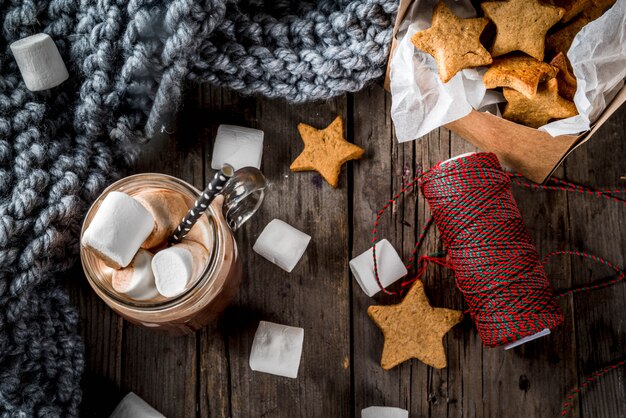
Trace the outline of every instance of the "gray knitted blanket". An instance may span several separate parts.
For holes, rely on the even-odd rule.
[[[226,86],[243,93],[279,97],[295,102],[324,99],[362,88],[367,82],[382,75],[390,45],[393,17],[397,6],[395,0],[324,0],[316,1],[210,0],[118,0],[0,0],[0,309],[0,417],[43,416],[47,417],[76,416],[81,397],[80,381],[84,365],[83,346],[77,332],[78,317],[58,277],[76,262],[80,224],[89,203],[134,160],[140,144],[159,130],[181,101],[184,82],[192,80]],[[38,94],[26,90],[9,48],[10,42],[42,31],[53,37],[70,71],[70,79],[58,88]]]

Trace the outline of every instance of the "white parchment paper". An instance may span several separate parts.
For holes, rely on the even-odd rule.
[[[616,4],[599,18],[586,25],[575,37],[567,54],[578,82],[574,100],[580,115],[569,118],[552,122],[540,128],[554,136],[565,134],[575,134],[589,129],[591,124],[595,121],[623,86],[626,75],[626,0],[617,0]]]
[[[390,83],[392,98],[391,114],[399,143],[418,138],[439,127],[467,115],[472,109],[485,110],[500,116],[496,104],[504,101],[502,95],[494,91],[487,91],[482,81],[485,68],[463,70],[445,84],[440,80],[434,58],[428,54],[415,48],[410,41],[412,34],[431,27],[432,11],[437,0],[416,0],[399,30],[397,46],[390,65]],[[574,100],[580,115],[550,123],[540,128],[552,135],[577,134],[587,130],[621,88],[626,74],[626,0],[617,0],[616,4],[602,16],[584,27],[576,36],[568,53],[578,84]],[[446,1],[456,15],[463,18],[474,17],[476,13],[469,0]]]

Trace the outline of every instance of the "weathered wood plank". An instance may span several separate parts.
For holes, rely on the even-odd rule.
[[[208,326],[200,332],[198,336],[200,343],[197,354],[200,366],[198,387],[199,392],[199,411],[201,417],[224,418],[232,416],[231,412],[230,395],[231,387],[230,383],[229,356],[225,339],[225,333],[220,320]]]
[[[417,403],[412,398],[411,407],[411,414],[419,416],[446,417],[450,398],[450,385],[449,376],[457,376],[457,365],[452,362],[444,369],[433,369],[418,361],[413,361],[411,365],[412,369],[411,382],[413,398],[417,398]],[[424,173],[437,163],[451,156],[449,131],[442,129],[437,129],[416,142],[415,160],[419,171]],[[431,265],[422,277],[431,305],[437,307],[460,308],[460,301],[454,301],[455,287],[449,271]],[[418,190],[416,194],[418,200],[413,242],[417,240],[424,226],[430,217],[430,210],[426,201]],[[433,224],[427,235],[418,256],[437,253],[443,249],[438,230]],[[454,339],[458,332],[456,328],[444,338],[448,360],[451,360],[451,352],[454,346]]]
[[[371,247],[371,233],[376,214],[391,196],[394,190],[400,190],[403,180],[410,180],[413,172],[413,144],[399,146],[393,137],[389,113],[390,97],[380,85],[373,85],[355,95],[352,130],[354,142],[366,150],[365,157],[353,165],[352,227],[351,259]],[[380,363],[383,341],[382,334],[367,314],[367,308],[377,302],[389,302],[394,300],[380,293],[374,298],[369,298],[351,275],[352,321],[353,325],[352,340],[352,355],[354,402],[354,416],[359,416],[362,409],[371,406],[393,406],[408,409],[412,394],[410,388],[410,364],[405,364],[388,371],[382,370]],[[379,230],[379,239],[387,238],[405,260],[408,255],[406,251],[413,241],[412,230],[404,228],[402,221],[405,216],[410,220],[412,216],[411,204],[409,198],[387,212],[381,222]],[[409,238],[404,237],[408,231]]]
[[[107,307],[103,301],[98,298],[89,285],[79,264],[66,275],[70,278],[68,284],[71,300],[77,306],[80,315],[79,330],[85,345],[86,369],[82,384],[83,394],[83,400],[81,406],[81,415],[92,417],[108,417],[124,394],[120,390],[121,377],[123,324],[122,319]]]
[[[176,337],[126,323],[125,333],[123,342],[122,389],[135,392],[167,417],[195,416],[197,400],[197,376],[196,335]],[[196,99],[192,97],[179,122],[180,129],[172,136],[165,134],[154,139],[143,148],[143,153],[135,170],[137,172],[162,172],[182,179],[199,188],[203,188],[204,178],[203,144],[198,136],[189,134],[197,125]],[[194,125],[187,122],[194,121]]]
[[[199,342],[197,355],[200,366],[199,375],[199,412],[201,417],[221,418],[232,417],[231,400],[230,363],[227,339],[227,332],[221,316],[215,323],[209,325],[198,334]],[[255,104],[253,100],[242,100],[235,94],[222,89],[204,85],[201,89],[198,120],[201,120],[201,133],[204,152],[202,156],[205,169],[205,184],[210,178],[212,172],[210,166],[211,161],[210,156],[216,132],[220,123],[226,123],[240,125],[248,125],[254,122]]]
[[[573,298],[575,306],[575,338],[577,345],[579,373],[579,382],[597,369],[626,358],[626,325],[622,319],[626,300],[626,286],[622,283],[615,286],[578,295]],[[589,252],[605,258],[623,267],[626,262],[624,249],[626,245],[626,205],[611,202],[591,196],[569,194],[568,201],[570,232],[568,239],[571,248]],[[565,163],[565,170],[568,179],[597,188],[614,188],[626,186],[624,157],[626,153],[626,142],[624,138],[626,123],[626,108],[621,107],[590,141],[574,153]],[[626,370],[622,367],[603,377],[582,394],[580,401],[580,415],[586,417],[616,417],[626,415]],[[608,268],[587,260],[572,259],[572,283],[577,287],[611,277],[613,272]],[[571,386],[577,382],[572,379],[567,382]]]
[[[350,381],[347,261],[348,257],[347,195],[348,187],[347,170],[342,175],[339,188],[334,190],[313,173],[291,173],[288,166],[304,147],[295,128],[300,121],[321,128],[330,123],[337,114],[346,117],[346,99],[342,98],[322,104],[295,107],[280,101],[258,101],[255,108],[246,106],[243,115],[240,102],[221,103],[219,112],[236,116],[222,119],[221,123],[233,122],[261,129],[265,132],[263,170],[272,184],[261,211],[236,234],[245,269],[243,283],[237,298],[221,319],[226,336],[226,350],[230,376],[224,374],[221,379],[230,379],[230,412],[232,417],[286,416],[317,417],[322,416],[349,417]],[[305,328],[304,346],[298,379],[289,379],[251,371],[248,362],[252,342],[259,319]],[[265,225],[274,218],[278,218],[311,235],[312,240],[304,256],[292,273],[288,274],[254,253],[252,246]],[[217,394],[203,393],[209,404],[219,402]],[[203,340],[201,357],[204,361],[210,342]],[[208,369],[202,371],[202,380],[207,378]]]
[[[464,401],[470,401],[473,406],[476,399],[482,399],[482,393],[478,393],[473,402],[471,396],[464,397],[463,389],[480,390],[482,385],[476,385],[466,388],[463,378],[464,372],[473,367],[473,370],[480,370],[482,366],[481,362],[476,363],[482,352],[480,344],[469,347],[463,344],[468,335],[477,338],[470,322],[467,320],[453,329],[443,340],[446,347],[448,362],[447,368],[440,370],[429,368],[417,361],[412,364],[412,414],[436,417],[459,416],[464,412]],[[437,163],[451,157],[476,149],[458,138],[453,140],[449,131],[440,128],[416,142],[416,162],[418,170],[427,171]],[[435,265],[430,265],[422,278],[426,286],[430,301],[433,306],[457,309],[463,309],[463,302],[460,294],[456,288],[452,272]],[[423,255],[432,254],[444,250],[437,229],[434,227],[429,230],[419,254]],[[422,228],[430,217],[430,210],[424,198],[420,194],[418,201],[413,241],[417,240]],[[470,413],[481,417],[482,411],[480,403]],[[475,380],[480,377],[473,373],[471,377]]]
[[[195,416],[196,404],[196,374],[195,335],[179,336],[162,335],[150,330],[129,324],[124,341],[123,373],[122,388],[136,393],[156,409],[168,417],[186,416]]]

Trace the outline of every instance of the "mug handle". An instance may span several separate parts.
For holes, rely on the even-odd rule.
[[[224,196],[223,213],[231,230],[235,231],[243,225],[258,209],[262,204],[268,184],[267,180],[260,170],[254,167],[245,167],[236,171],[223,189],[222,194]]]

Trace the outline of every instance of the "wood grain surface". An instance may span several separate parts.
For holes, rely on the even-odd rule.
[[[236,233],[246,270],[238,297],[217,321],[193,336],[169,337],[124,322],[101,302],[88,286],[79,265],[69,274],[70,295],[81,313],[81,332],[86,346],[87,370],[84,380],[83,416],[107,417],[124,394],[132,390],[168,417],[360,418],[361,409],[375,404],[409,409],[411,417],[557,417],[568,390],[598,368],[626,357],[626,283],[562,300],[566,321],[549,336],[510,351],[484,348],[470,320],[465,320],[445,337],[449,367],[436,371],[414,359],[386,372],[379,365],[383,336],[366,315],[368,305],[397,301],[385,295],[367,298],[349,272],[348,261],[368,248],[375,214],[390,196],[418,172],[452,156],[475,149],[444,128],[417,141],[400,144],[395,140],[389,112],[392,98],[377,83],[356,94],[316,104],[294,105],[281,101],[250,98],[208,86],[191,88],[175,132],[165,132],[146,146],[134,172],[161,172],[177,176],[201,188],[211,177],[210,161],[214,136],[220,123],[237,124],[265,130],[265,141],[262,168],[272,184],[261,211]],[[574,249],[592,252],[623,266],[626,262],[626,206],[588,196],[514,188],[514,194],[541,255],[556,249]],[[621,108],[593,138],[567,159],[557,176],[598,188],[626,188],[626,108]],[[300,122],[323,128],[338,114],[345,118],[348,139],[366,149],[364,159],[345,165],[336,190],[314,173],[291,173],[288,166],[303,148],[296,126]],[[254,334],[260,319],[305,328],[304,348],[297,380],[251,371],[247,363]],[[266,224],[276,217],[313,236],[310,246],[292,273],[286,273],[253,252],[251,247]],[[411,192],[384,217],[379,236],[387,238],[406,260],[430,211],[424,199]],[[591,386],[575,404],[571,417],[626,417],[626,368],[622,367]],[[582,285],[611,276],[611,270],[587,261],[561,257],[548,264],[548,274],[556,289]],[[464,303],[450,271],[431,266],[424,279],[433,306],[464,309]],[[431,228],[423,252],[442,250],[437,231]]]

